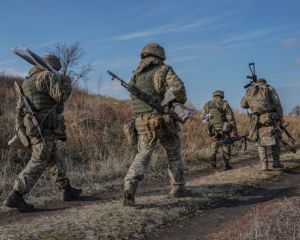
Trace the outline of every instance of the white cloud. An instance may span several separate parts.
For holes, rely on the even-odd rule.
[[[8,61],[4,61],[0,62],[0,66],[1,65],[13,62],[15,60],[6,60]]]
[[[181,61],[187,61],[195,59],[201,57],[199,56],[191,56],[189,57],[185,57],[177,58],[173,60],[168,61],[168,64]]]
[[[300,65],[300,57],[298,60],[297,58],[294,62],[295,65]]]
[[[26,77],[28,74],[27,72],[23,72],[15,70],[11,68],[9,68],[5,71],[4,71],[6,75],[17,75],[22,77]]]
[[[266,29],[251,31],[240,34],[230,38],[222,42],[223,43],[235,42],[239,41],[248,40],[263,36],[273,32],[277,31],[282,28],[273,28],[269,29]]]
[[[281,42],[281,44],[282,46],[291,48],[298,47],[300,42],[300,39],[289,38]]]
[[[57,40],[55,41],[54,41],[43,44],[37,46],[32,48],[33,49],[37,49],[51,45],[59,41]]]
[[[292,86],[282,86],[276,87],[276,90],[279,92],[290,92],[299,91],[300,89],[300,85],[294,85]]]
[[[104,85],[101,89],[101,90],[106,91],[120,91],[125,89],[125,88],[121,86],[120,82],[117,79],[116,82],[115,82],[111,85]],[[125,80],[125,82],[129,83],[130,79],[126,79],[128,80]]]
[[[145,30],[143,31],[130,33],[126,34],[116,37],[108,39],[106,40],[126,40],[134,38],[144,37],[162,34],[167,33],[174,33],[186,31],[195,27],[202,26],[213,22],[219,19],[219,17],[215,17],[217,18],[213,18],[201,19],[193,23],[185,25],[179,26],[175,24],[171,24],[165,25],[161,27],[150,29]]]

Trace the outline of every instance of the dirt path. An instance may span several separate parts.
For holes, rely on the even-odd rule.
[[[194,216],[183,222],[168,226],[158,230],[144,239],[151,240],[158,239],[162,240],[173,239],[171,240],[192,239],[213,239],[209,235],[215,231],[220,232],[220,228],[225,228],[229,225],[228,223],[241,217],[250,211],[255,207],[262,203],[270,201],[284,194],[284,192],[289,191],[299,185],[300,181],[300,169],[296,169],[295,171],[290,171],[288,176],[281,180],[272,184],[259,189],[255,192],[220,203],[216,207],[209,209],[204,209],[197,212]]]
[[[112,190],[108,189],[107,191],[91,196],[80,197],[75,200],[67,202],[56,202],[43,207],[34,208],[36,209],[31,212],[23,213],[16,210],[6,213],[0,213],[0,226],[28,219],[32,219],[44,215],[52,215],[67,209],[92,204],[96,202],[105,202],[114,199],[122,198],[122,190]],[[137,194],[145,192],[155,192],[162,188],[170,185],[169,181],[163,181],[149,184],[143,184],[143,181],[137,191]],[[216,169],[194,172],[184,176],[186,180],[191,180],[210,175],[222,171],[222,168],[218,168]],[[259,161],[259,158],[245,160],[239,163],[232,163],[233,168],[237,168],[242,167],[256,163]]]

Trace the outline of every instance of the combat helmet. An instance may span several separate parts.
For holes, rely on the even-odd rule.
[[[140,55],[141,57],[141,59],[143,59],[148,56],[155,56],[160,58],[164,61],[166,59],[165,52],[163,47],[156,43],[149,43],[143,48]]]
[[[42,58],[53,68],[56,70],[60,70],[62,66],[59,58],[54,55],[44,55]]]
[[[218,90],[217,90],[213,93],[213,97],[217,96],[221,96],[219,97],[224,98],[224,91]]]
[[[257,83],[264,82],[266,83],[267,81],[263,78],[259,78],[257,81]]]

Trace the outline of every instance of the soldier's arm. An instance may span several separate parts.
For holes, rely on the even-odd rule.
[[[273,87],[269,86],[268,89],[269,87],[272,102],[276,110],[276,111],[280,118],[284,117],[283,116],[283,109],[278,95],[276,91]]]
[[[19,98],[19,101],[18,99],[16,110],[17,110],[16,117],[16,125],[19,125],[22,121],[23,123],[24,116],[25,118],[25,112],[24,114],[23,109],[24,105],[23,102],[21,98]]]
[[[201,119],[205,119],[206,114],[208,114],[208,106],[207,108],[208,103],[207,102],[204,106],[202,111],[201,112],[200,117]]]
[[[246,109],[250,108],[247,100],[246,95],[245,95],[242,100],[240,106],[245,109]]]
[[[66,102],[68,99],[71,93],[71,82],[69,81],[64,81],[62,82],[55,74],[51,72],[45,71],[38,75],[36,81],[36,86],[38,91],[42,93],[47,93],[57,102]]]
[[[187,100],[186,92],[184,84],[180,78],[177,75],[173,69],[174,68],[169,68],[169,69],[166,75],[165,80],[168,86],[169,87],[173,87],[174,91],[173,91],[176,98],[176,101],[184,104]]]
[[[227,119],[230,124],[231,122],[233,132],[237,132],[237,128],[236,123],[234,116],[234,114],[229,104],[227,103],[229,102],[225,102],[223,106],[223,111],[224,111],[226,115],[226,119]]]

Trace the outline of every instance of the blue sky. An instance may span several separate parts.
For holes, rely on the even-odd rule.
[[[233,108],[238,108],[241,100],[245,93],[243,86],[249,82],[246,76],[251,74],[247,63],[255,62],[257,76],[266,78],[269,84],[276,88],[281,100],[286,114],[296,105],[300,104],[300,84],[299,80],[300,72],[300,1],[278,0],[261,0],[245,1],[241,0],[155,1],[56,1],[32,1],[11,0],[1,1],[0,16],[0,69],[8,74],[17,74],[25,76],[29,69],[30,65],[8,51],[11,47],[23,44],[41,56],[46,54],[45,47],[50,47],[57,42],[65,42],[69,44],[79,40],[87,55],[82,59],[82,63],[92,62],[95,71],[89,76],[88,88],[93,92],[97,93],[97,80],[101,75],[103,79],[100,94],[118,97],[124,99],[130,95],[116,82],[111,82],[107,70],[111,71],[127,81],[132,75],[132,71],[139,65],[141,49],[148,43],[157,42],[165,48],[167,58],[165,63],[172,66],[176,73],[185,83],[189,100],[201,108],[212,96],[212,92],[218,89],[225,91],[225,97]]]

